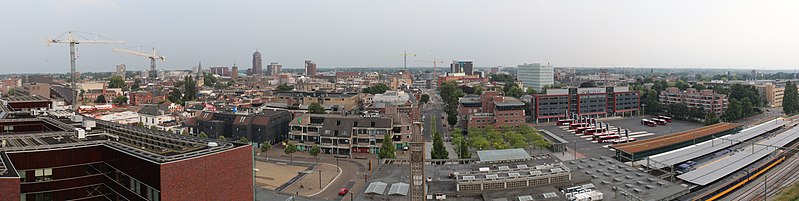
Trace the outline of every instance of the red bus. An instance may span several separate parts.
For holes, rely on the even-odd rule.
[[[576,129],[582,127],[586,127],[589,125],[586,123],[574,123],[569,125],[570,127],[570,129]]]
[[[667,124],[666,120],[656,118],[652,120],[654,121],[654,122],[659,125],[665,125]]]
[[[611,131],[611,132],[594,133],[593,135],[593,139],[595,139],[595,140],[599,138],[600,137],[610,135],[616,135],[616,132]]]
[[[608,130],[605,128],[592,128],[594,129],[589,129],[585,131],[585,134],[592,135],[590,134],[599,133],[605,132]]]
[[[604,135],[606,136],[601,136],[596,139],[599,143],[611,142],[613,140],[618,139],[621,137],[618,135]]]
[[[642,125],[650,126],[651,127],[655,127],[656,125],[657,124],[653,121],[646,119],[642,119],[641,122]]]
[[[671,117],[663,116],[659,116],[656,118],[661,119],[662,119],[666,121],[667,122],[672,122],[672,118]]]
[[[591,127],[581,127],[579,128],[578,128],[574,131],[577,133],[582,133],[589,129],[591,129]]]
[[[638,140],[635,138],[629,138],[625,137],[621,137],[617,139],[611,141],[611,143],[616,144],[621,143],[632,142]]]
[[[562,120],[558,120],[556,125],[560,126],[569,125],[575,120],[571,119],[564,119]]]

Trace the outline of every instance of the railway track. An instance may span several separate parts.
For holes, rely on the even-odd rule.
[[[796,175],[799,174],[799,158],[797,158],[795,149],[799,147],[799,143],[798,143],[791,146],[789,150],[784,153],[790,157],[791,161],[780,169],[767,175],[766,182],[760,182],[742,192],[738,197],[731,199],[735,201],[742,200],[766,200],[765,198],[778,195],[781,191],[781,189],[794,183],[799,179]],[[766,191],[767,197],[764,197],[763,190],[765,185]],[[775,174],[778,178],[772,178]]]

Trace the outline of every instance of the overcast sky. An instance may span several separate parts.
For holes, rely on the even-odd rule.
[[[457,59],[474,60],[476,66],[514,66],[524,63],[542,62],[560,66],[715,67],[753,69],[795,69],[799,64],[799,1],[734,1],[728,0],[706,1],[651,1],[631,0],[573,1],[561,0],[545,1],[399,0],[387,1],[365,0],[293,0],[275,1],[253,0],[202,1],[176,0],[142,0],[128,1],[106,0],[42,0],[38,1],[0,1],[0,73],[19,72],[65,72],[69,70],[68,45],[58,44],[48,47],[44,40],[49,37],[55,37],[70,29],[101,35],[108,38],[127,41],[124,45],[79,45],[78,71],[113,71],[116,64],[128,64],[128,70],[140,70],[149,65],[147,59],[111,52],[112,47],[154,46],[168,59],[158,66],[163,69],[189,69],[201,61],[204,66],[238,64],[240,69],[251,68],[251,54],[257,49],[263,53],[264,66],[274,60],[288,67],[301,67],[304,59],[312,59],[321,67],[396,67],[402,65],[401,51],[406,50],[417,55],[409,59],[408,66],[433,66],[428,62],[416,62],[435,58],[446,61]]]

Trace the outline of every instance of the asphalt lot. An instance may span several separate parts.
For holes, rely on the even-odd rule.
[[[651,119],[653,116],[638,116],[634,117],[616,118],[598,121],[605,122],[609,124],[612,131],[616,131],[616,127],[630,130],[629,136],[640,140],[684,131],[702,127],[703,125],[696,123],[675,120],[665,125],[661,125],[654,127],[644,126],[640,124],[641,119]],[[577,135],[572,132],[551,123],[546,125],[536,125],[537,128],[549,131],[557,135],[570,142],[568,146],[569,150],[573,150],[576,141],[577,151],[587,157],[610,156],[615,156],[615,151],[608,147],[612,143],[597,143],[582,135]]]

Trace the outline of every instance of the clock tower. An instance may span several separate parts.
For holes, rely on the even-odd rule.
[[[410,201],[425,201],[426,189],[424,166],[425,164],[425,144],[422,132],[422,122],[414,122],[413,126],[412,139],[409,144],[410,154],[410,171],[411,175],[410,188]]]

